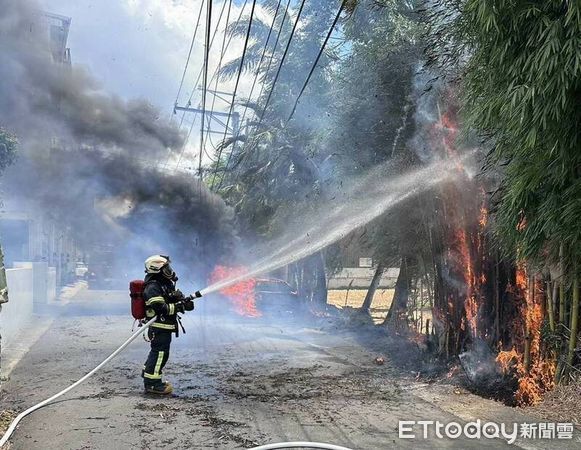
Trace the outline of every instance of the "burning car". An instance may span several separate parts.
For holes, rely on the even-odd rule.
[[[298,292],[286,281],[274,278],[268,278],[264,279],[256,279],[255,290],[254,288],[256,308],[266,314],[275,314],[275,315],[292,313],[296,308],[298,299]]]

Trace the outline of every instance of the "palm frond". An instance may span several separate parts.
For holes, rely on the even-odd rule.
[[[250,32],[250,39],[256,41],[264,43],[268,34],[270,26],[257,17],[253,17],[252,26]],[[250,17],[242,18],[239,22],[234,22],[228,25],[226,32],[228,36],[232,36],[234,38],[239,38],[244,39],[247,33]]]
[[[258,45],[253,45],[249,47],[243,63],[242,70],[243,73],[254,72],[256,69],[260,60],[261,55],[259,53]],[[219,79],[223,81],[229,80],[237,76],[241,61],[241,57],[227,62],[228,63],[223,64],[218,73]]]

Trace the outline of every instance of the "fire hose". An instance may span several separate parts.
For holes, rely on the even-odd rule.
[[[270,444],[265,445],[251,448],[250,450],[267,450],[284,449],[303,448],[310,449],[333,450],[351,450],[351,449],[337,445],[314,442],[304,442],[285,442]]]
[[[102,362],[92,370],[80,379],[71,385],[49,398],[29,408],[18,415],[12,422],[0,441],[0,449],[6,444],[20,422],[25,417],[35,411],[47,405],[75,388],[91,377],[122,351],[133,341],[138,337],[154,323],[157,317],[155,317],[148,321],[133,334],[118,348]]]
[[[8,429],[0,440],[0,448],[2,448],[8,441],[22,419],[33,412],[47,405],[75,388],[87,380],[97,372],[120,353],[132,342],[149,328],[155,321],[157,317],[155,317],[145,323],[133,334],[118,348],[102,362],[92,370],[80,379],[71,385],[49,398],[29,408],[21,413],[13,420]],[[198,291],[195,295],[197,297],[201,297],[201,295]]]
[[[22,419],[37,410],[49,404],[67,393],[83,383],[97,372],[120,353],[132,342],[149,328],[155,322],[156,316],[143,325],[134,333],[118,348],[97,366],[77,381],[49,398],[29,408],[22,412],[14,419],[5,433],[0,440],[0,448],[4,447],[16,429]],[[329,444],[302,442],[283,443],[271,444],[255,448],[254,450],[280,449],[289,448],[310,448],[332,450],[351,450],[346,448]],[[199,291],[194,295],[199,298],[203,295]]]

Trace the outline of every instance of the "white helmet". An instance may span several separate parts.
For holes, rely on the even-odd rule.
[[[169,256],[159,255],[154,255],[146,259],[145,264],[145,272],[149,274],[158,274],[160,273],[166,277],[166,278],[173,279],[175,278],[175,273],[172,268],[170,264],[170,260]]]

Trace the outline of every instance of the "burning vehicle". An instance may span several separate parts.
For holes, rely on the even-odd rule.
[[[298,293],[290,284],[283,280],[275,278],[249,278],[220,290],[221,295],[229,301],[233,310],[239,315],[254,318],[272,315],[286,315],[291,314],[296,310],[298,303]],[[244,266],[230,267],[218,265],[213,271],[210,278],[212,284],[231,278],[241,277],[248,271]]]

